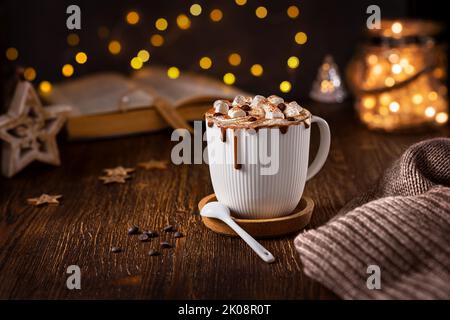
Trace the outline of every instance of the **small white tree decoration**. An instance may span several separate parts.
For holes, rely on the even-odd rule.
[[[317,76],[313,84],[312,89],[310,93],[310,97],[315,100],[320,102],[331,103],[338,103],[342,102],[345,98],[347,94],[344,87],[339,71],[338,67],[334,61],[331,55],[327,55],[324,60],[318,71]]]

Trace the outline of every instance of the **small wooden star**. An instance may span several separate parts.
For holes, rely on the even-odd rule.
[[[100,176],[99,179],[103,181],[104,184],[117,183],[125,183],[127,178],[128,179],[132,177],[129,175],[114,175],[112,176]]]
[[[42,195],[36,198],[31,198],[27,199],[27,203],[34,206],[40,206],[44,204],[53,205],[53,206],[58,205],[59,205],[59,203],[58,199],[62,197],[62,195],[54,195],[42,194]]]
[[[163,170],[167,169],[167,161],[149,160],[150,161],[138,163],[138,166],[145,169],[146,170],[156,169]]]
[[[21,81],[17,86],[11,104],[7,113],[0,116],[0,140],[3,140],[1,164],[1,170],[3,175],[11,177],[35,160],[54,165],[59,165],[60,161],[56,137],[63,125],[71,108],[67,106],[53,106],[43,107],[33,87],[29,82]]]
[[[107,176],[126,176],[130,173],[134,172],[136,170],[133,168],[124,168],[123,166],[119,166],[114,168],[109,168],[102,170],[105,172]]]

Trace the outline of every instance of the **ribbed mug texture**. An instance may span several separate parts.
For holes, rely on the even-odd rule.
[[[220,139],[212,139],[212,137],[220,137],[221,129],[215,126],[207,128],[209,166],[212,183],[218,201],[228,206],[235,216],[243,218],[271,218],[283,216],[291,213],[300,201],[305,185],[307,172],[310,140],[310,129],[301,124],[290,126],[285,134],[280,133],[278,141],[270,138],[269,130],[280,130],[276,128],[263,128],[252,134],[245,133],[247,129],[227,129],[225,143]],[[259,159],[258,152],[260,146],[267,146],[267,150],[276,149],[274,143],[279,143],[279,166],[277,172],[271,175],[263,175],[261,170],[265,166],[259,161],[242,161],[242,166],[239,170],[234,167],[234,144],[237,140],[237,153],[239,159],[252,160]],[[213,153],[212,149],[221,151]],[[235,134],[238,139],[233,139]]]

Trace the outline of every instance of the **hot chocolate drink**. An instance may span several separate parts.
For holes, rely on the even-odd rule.
[[[302,124],[309,128],[311,121],[311,115],[309,111],[301,107],[297,102],[293,101],[288,103],[282,98],[275,95],[270,96],[267,98],[257,94],[254,98],[238,95],[232,102],[224,100],[218,100],[214,102],[214,106],[209,110],[205,114],[207,122],[210,127],[215,124],[218,128],[240,129],[244,128],[251,129],[279,127],[282,133],[286,133],[289,126]]]
[[[211,109],[206,112],[208,148],[208,158],[212,183],[218,201],[227,206],[235,216],[243,218],[272,218],[289,214],[300,201],[306,181],[315,175],[323,165],[327,156],[330,144],[330,135],[327,123],[322,119],[312,115],[295,101],[286,102],[280,97],[273,95],[266,98],[259,95],[252,98],[239,95],[233,101],[217,100]],[[315,160],[308,166],[311,123],[318,123],[321,136],[320,146]]]

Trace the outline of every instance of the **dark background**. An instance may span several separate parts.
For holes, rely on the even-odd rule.
[[[264,94],[279,93],[279,82],[289,80],[293,85],[292,91],[286,95],[292,98],[306,98],[318,68],[325,54],[332,53],[342,72],[360,40],[367,19],[366,7],[374,3],[381,7],[382,18],[398,18],[405,17],[428,18],[444,21],[447,17],[445,1],[419,1],[415,0],[379,1],[315,1],[311,0],[295,1],[265,1],[249,0],[245,6],[237,6],[233,0],[221,1],[204,0],[150,1],[115,0],[105,1],[27,1],[7,0],[0,3],[1,43],[1,84],[7,84],[17,66],[33,66],[37,72],[36,84],[43,80],[54,82],[65,80],[60,71],[63,64],[70,63],[76,68],[73,78],[96,71],[115,70],[125,73],[131,72],[129,61],[143,47],[151,52],[150,64],[174,65],[183,70],[197,71],[221,79],[224,73],[233,72],[237,78],[235,85],[247,90]],[[81,40],[78,46],[70,47],[65,39],[70,32],[66,27],[66,7],[71,4],[80,5],[82,14],[82,29],[78,32]],[[169,22],[169,28],[162,32],[166,41],[162,47],[152,48],[149,42],[150,35],[157,32],[153,22],[159,17],[165,17]],[[191,28],[181,31],[175,24],[176,15],[185,12],[191,19]],[[108,40],[113,38],[118,39],[122,42],[122,52],[116,57],[107,51]],[[131,9],[139,12],[141,19],[138,25],[130,26],[125,21],[125,15]],[[19,50],[19,59],[11,63],[5,59],[4,50],[11,45]],[[201,70],[198,65],[199,58],[206,55],[213,58],[213,69]],[[220,8],[224,14],[223,20],[215,24],[209,20],[209,12],[214,8]],[[264,75],[258,78],[252,76],[248,70],[254,62],[264,65]],[[74,54],[80,50],[85,51],[90,59],[84,66],[74,63]],[[286,60],[291,54],[300,57],[300,68],[293,70],[287,69]],[[228,64],[227,57],[232,52],[238,52],[242,57],[241,66],[233,67]],[[289,19],[286,14],[287,7],[295,3],[301,10],[298,19]],[[297,31],[304,31],[308,36],[308,42],[303,45],[296,44],[293,39]],[[203,9],[201,16],[193,17],[189,14],[189,6],[194,3],[200,3]],[[269,13],[265,19],[258,19],[255,15],[255,8],[260,5],[267,6]],[[106,26],[110,31],[109,39],[99,39],[97,32],[99,26]],[[8,86],[2,85],[4,99]]]

